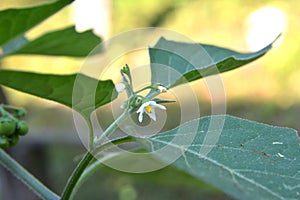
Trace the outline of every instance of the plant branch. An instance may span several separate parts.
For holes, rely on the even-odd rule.
[[[89,138],[88,145],[89,151],[93,151],[94,149],[94,141],[93,143],[94,139],[94,136],[93,127],[91,119],[86,119],[87,124],[88,126],[89,134]]]
[[[62,196],[61,200],[66,200],[70,199],[75,187],[75,191],[77,191],[79,187],[79,185],[76,187],[77,184],[80,179],[80,178],[87,167],[93,158],[93,153],[97,153],[102,151],[115,145],[116,144],[124,143],[128,142],[132,142],[134,140],[130,137],[122,138],[118,140],[113,141],[109,141],[106,143],[102,144],[106,137],[107,137],[112,133],[118,128],[120,123],[126,119],[130,114],[132,110],[128,108],[107,128],[99,138],[94,139],[94,135],[91,123],[89,125],[90,139],[89,141],[90,149],[83,158],[77,166],[73,172],[73,173],[69,179],[67,184],[62,194]],[[154,92],[149,96],[155,96],[160,93],[156,92]],[[91,139],[93,139],[93,144],[91,147]]]
[[[97,160],[98,161],[94,162],[89,166],[86,169],[82,174],[79,179],[77,183],[73,189],[70,200],[71,198],[72,200],[74,196],[79,189],[80,187],[87,179],[89,177],[94,173],[103,162],[113,157],[120,155],[121,154],[114,154],[111,156],[107,156]],[[95,151],[100,152],[113,146],[120,144],[133,142],[135,141],[134,138],[130,137],[126,137],[122,138],[106,143]]]
[[[76,184],[83,172],[86,168],[92,159],[94,158],[91,152],[88,151],[83,158],[79,163],[73,172],[73,173],[70,177],[66,186],[62,194],[61,199],[62,200],[67,200],[69,199]]]
[[[0,163],[5,167],[23,182],[37,194],[37,195],[43,199],[48,200],[60,200],[59,196],[50,190],[44,185],[40,182],[31,174],[19,164],[11,157],[7,154],[4,150],[0,149]]]
[[[61,200],[69,200],[71,196],[75,195],[73,193],[77,191],[79,188],[80,184],[78,184],[79,180],[83,179],[85,180],[83,176],[82,178],[82,175],[87,167],[94,157],[93,156],[94,153],[89,151],[88,151],[83,158],[79,163],[73,172],[73,173],[69,179],[67,184],[62,194],[62,196]],[[97,153],[109,148],[115,145],[126,143],[134,141],[133,138],[129,137],[124,137],[126,138],[121,138],[114,141],[111,141],[104,144],[97,149],[95,153]]]
[[[94,144],[94,145],[97,149],[97,146],[101,145],[101,144],[105,138],[106,137],[110,135],[112,133],[118,128],[120,123],[124,120],[130,115],[130,111],[126,109],[111,125],[107,128],[99,138],[95,139]]]

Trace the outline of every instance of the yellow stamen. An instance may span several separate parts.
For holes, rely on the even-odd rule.
[[[151,113],[152,111],[152,107],[149,105],[148,104],[145,108],[146,112]]]

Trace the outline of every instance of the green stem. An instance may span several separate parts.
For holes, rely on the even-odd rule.
[[[135,141],[131,136],[127,136],[127,137],[120,138],[110,141],[109,141],[105,143],[101,146],[99,148],[95,149],[94,153],[97,154],[101,152],[106,149],[110,149],[109,148],[114,146],[117,145],[125,143],[133,142]]]
[[[6,114],[6,112],[2,106],[0,106],[0,114],[3,116],[7,115]]]
[[[75,186],[83,172],[86,168],[92,159],[94,158],[91,152],[88,151],[83,158],[79,163],[73,172],[73,173],[69,179],[67,184],[62,194],[61,200],[69,200],[70,197]]]
[[[14,110],[12,111],[17,111],[21,109],[24,110],[23,108],[19,108],[14,106],[3,104],[1,104],[1,106],[7,109]]]
[[[94,144],[93,139],[94,141],[94,135],[92,123],[91,119],[88,119],[87,117],[86,121],[88,126],[89,132],[89,138],[88,145],[89,151],[93,151],[94,149]]]
[[[81,178],[83,173],[87,167],[88,165],[94,157],[92,152],[87,152],[83,158],[77,166],[73,172],[73,173],[69,179],[67,184],[62,194],[62,196],[61,200],[67,200],[71,199],[70,197],[74,195],[73,193],[77,191],[80,185],[78,183]],[[130,137],[124,137],[126,138],[116,139],[118,140],[108,142],[99,147],[97,150],[98,153],[115,145],[125,143],[135,141]]]
[[[98,144],[99,145],[101,146],[97,149],[97,151],[101,151],[106,148],[109,148],[113,143],[109,142],[103,145],[101,145],[105,137],[106,137],[117,129],[118,125],[128,116],[129,116],[129,112],[130,111],[126,110],[119,117],[119,118],[112,123],[101,136],[102,137],[98,138],[93,144],[90,144],[89,143],[91,151],[88,151],[81,161],[79,163],[73,172],[73,173],[70,177],[64,190],[62,194],[62,199],[60,200],[68,200],[70,197],[74,188],[75,187],[78,180],[90,162],[93,158],[92,152]],[[90,136],[93,140],[93,131],[92,126],[90,121],[88,121],[89,125]],[[91,139],[90,142],[91,143]]]
[[[136,94],[141,92],[147,89],[151,89],[152,88],[151,84],[150,86],[147,86],[135,92]]]
[[[160,92],[156,90],[155,92],[155,90],[151,90],[147,96],[146,94],[146,98],[151,99],[155,97],[160,94]]]
[[[107,143],[103,144],[102,144],[105,138],[107,137],[117,129],[122,121],[124,121],[130,114],[132,110],[127,108],[109,127],[105,130],[101,136],[93,141],[93,145],[91,145],[91,137],[93,140],[94,136],[91,121],[88,121],[89,125],[90,137],[90,150],[84,157],[80,162],[69,179],[67,184],[62,194],[62,196],[61,200],[68,200],[72,194],[75,187],[82,174],[89,164],[93,158],[92,152],[94,153],[99,152],[110,147],[116,143],[118,141],[112,142],[114,141],[108,141]],[[152,98],[156,96],[160,92],[156,91],[147,96]],[[127,138],[123,140],[119,140],[123,143],[131,141],[132,140]]]
[[[103,144],[102,144],[105,138],[107,137],[112,133],[118,128],[120,123],[126,119],[130,114],[132,110],[130,109],[126,109],[109,127],[105,130],[101,136],[93,141],[93,145],[91,147],[91,137],[93,140],[93,132],[92,125],[90,121],[88,121],[89,125],[90,137],[90,151],[88,151],[84,157],[80,162],[73,172],[73,173],[69,179],[67,184],[62,194],[62,196],[61,200],[68,200],[72,194],[74,190],[74,188],[76,188],[75,192],[79,186],[76,187],[76,186],[82,175],[82,174],[89,164],[93,158],[92,152],[93,153],[100,152],[116,144],[128,142],[130,142],[133,140],[130,137],[114,141],[108,141],[107,143]],[[156,96],[159,92],[155,92],[150,95],[151,97]]]
[[[16,119],[13,115],[8,112],[2,107],[0,105],[0,112],[3,118],[4,117],[8,117],[13,120],[18,121],[18,119]]]
[[[5,150],[0,149],[0,163],[10,171],[23,182],[30,188],[39,196],[43,199],[50,200],[58,200],[59,198],[60,197],[50,190],[44,185],[35,178],[25,169],[20,165],[4,151]]]
[[[120,123],[124,120],[130,115],[130,111],[128,110],[126,110],[109,126],[101,136],[94,141],[94,146],[96,147],[100,145],[104,141],[105,137],[109,136],[112,133],[118,128]]]
[[[86,168],[87,169],[83,172],[74,188],[70,199],[73,199],[74,196],[80,187],[87,179],[89,177],[94,173],[103,162],[111,158],[112,157],[106,157],[99,159]],[[130,137],[124,137],[126,138],[122,138],[106,143],[102,146],[97,149],[97,152],[107,149],[116,145],[126,143],[133,142],[135,141],[134,138]],[[118,154],[119,155],[114,155],[114,157],[120,155]]]

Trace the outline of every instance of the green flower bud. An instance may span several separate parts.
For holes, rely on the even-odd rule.
[[[17,124],[15,133],[18,135],[21,135],[22,136],[27,134],[29,129],[28,126],[28,124],[24,121],[19,121]]]
[[[11,135],[15,132],[16,126],[16,121],[12,119],[8,118],[0,118],[0,136],[3,135],[9,136]]]
[[[145,98],[139,95],[135,97],[131,100],[130,105],[130,106],[135,107],[139,107],[143,102],[143,101]]]
[[[130,70],[128,65],[126,64],[122,69],[121,71],[125,74],[129,75],[130,74]]]

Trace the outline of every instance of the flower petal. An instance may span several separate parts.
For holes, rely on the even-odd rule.
[[[166,88],[163,86],[158,86],[158,91],[159,89],[160,93],[166,93],[167,92],[167,88]]]
[[[138,110],[137,109],[137,113],[142,112],[144,112],[144,110],[146,106],[147,105],[143,105],[146,103],[142,104]]]
[[[166,107],[162,105],[158,104],[152,106],[155,108],[158,108],[162,110],[166,110]]]
[[[141,106],[137,111],[136,113],[139,113],[143,111],[144,109],[145,108]]]
[[[143,120],[143,112],[140,112],[138,119],[139,122],[141,123]]]
[[[151,113],[146,112],[146,113],[152,120],[156,121],[156,116],[155,111],[153,108]]]
[[[166,110],[166,107],[162,105],[158,104],[154,101],[150,101],[143,103],[137,111],[138,114],[139,112],[139,115],[138,119],[140,123],[143,121],[143,114],[146,113],[152,120],[156,121],[156,117],[155,108],[158,108],[162,110]],[[151,106],[151,112],[147,112],[146,109],[147,106]]]

